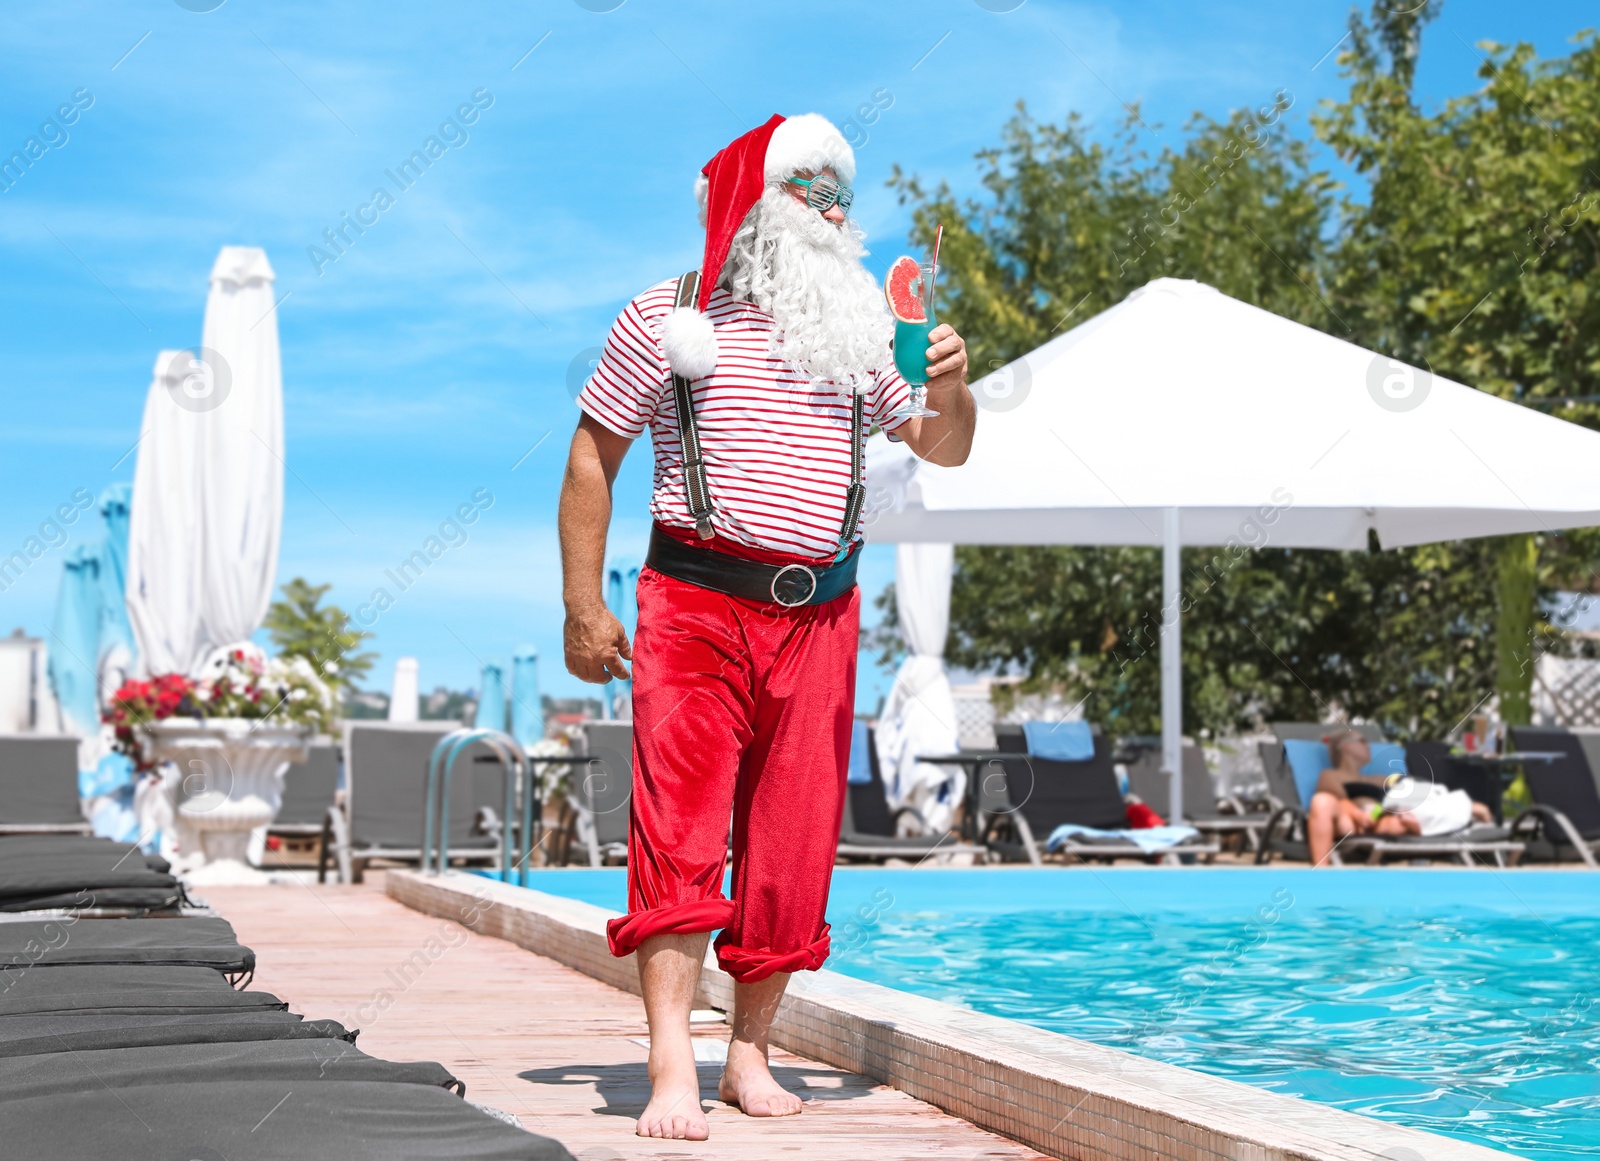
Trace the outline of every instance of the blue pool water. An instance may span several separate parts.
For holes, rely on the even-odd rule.
[[[1234,1080],[1539,1159],[1600,1156],[1600,876],[1579,872],[1383,869],[1314,872],[1294,869],[897,870],[842,868],[836,872],[829,911],[834,941],[830,969]],[[621,911],[626,893],[621,871],[537,872],[535,887]]]

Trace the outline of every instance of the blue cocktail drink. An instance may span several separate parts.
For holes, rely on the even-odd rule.
[[[897,371],[906,382],[918,386],[925,384],[928,378],[926,353],[929,346],[928,335],[937,322],[930,320],[923,322],[912,322],[896,321],[894,341],[894,360]]]
[[[931,294],[934,272],[930,263],[915,264],[911,258],[901,258],[895,264],[885,288],[895,320],[894,363],[899,375],[912,387],[909,402],[890,414],[897,418],[935,416],[939,413],[925,406],[928,365],[929,334],[937,325]]]

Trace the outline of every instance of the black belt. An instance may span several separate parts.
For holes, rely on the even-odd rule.
[[[674,579],[737,598],[792,607],[823,604],[847,593],[855,585],[859,552],[852,551],[844,560],[826,565],[774,565],[743,559],[709,549],[690,546],[652,529],[645,565]]]

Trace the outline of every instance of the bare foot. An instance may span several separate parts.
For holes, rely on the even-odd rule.
[[[698,1081],[691,1049],[686,1042],[681,1052],[673,1053],[671,1060],[663,1059],[668,1052],[652,1045],[649,1069],[652,1085],[651,1099],[636,1124],[636,1134],[645,1137],[702,1141],[709,1138],[709,1126],[702,1108]]]
[[[718,1085],[719,1099],[739,1108],[747,1115],[758,1117],[775,1117],[799,1114],[803,1106],[802,1099],[782,1088],[771,1075],[765,1055],[756,1046],[734,1038],[730,1044],[727,1062]]]

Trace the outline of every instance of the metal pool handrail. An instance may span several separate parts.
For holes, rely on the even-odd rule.
[[[526,879],[526,864],[531,857],[532,841],[533,769],[519,743],[505,732],[484,728],[462,728],[447,733],[436,744],[430,758],[425,787],[424,821],[421,851],[421,868],[424,874],[441,874],[448,866],[449,785],[459,754],[480,740],[494,750],[507,772],[501,847],[502,876],[509,882],[511,869],[516,866],[512,822],[516,812],[515,796],[519,782],[523,783],[521,850],[522,878]],[[434,860],[435,834],[438,838],[437,855]],[[430,859],[435,867],[430,871]]]

